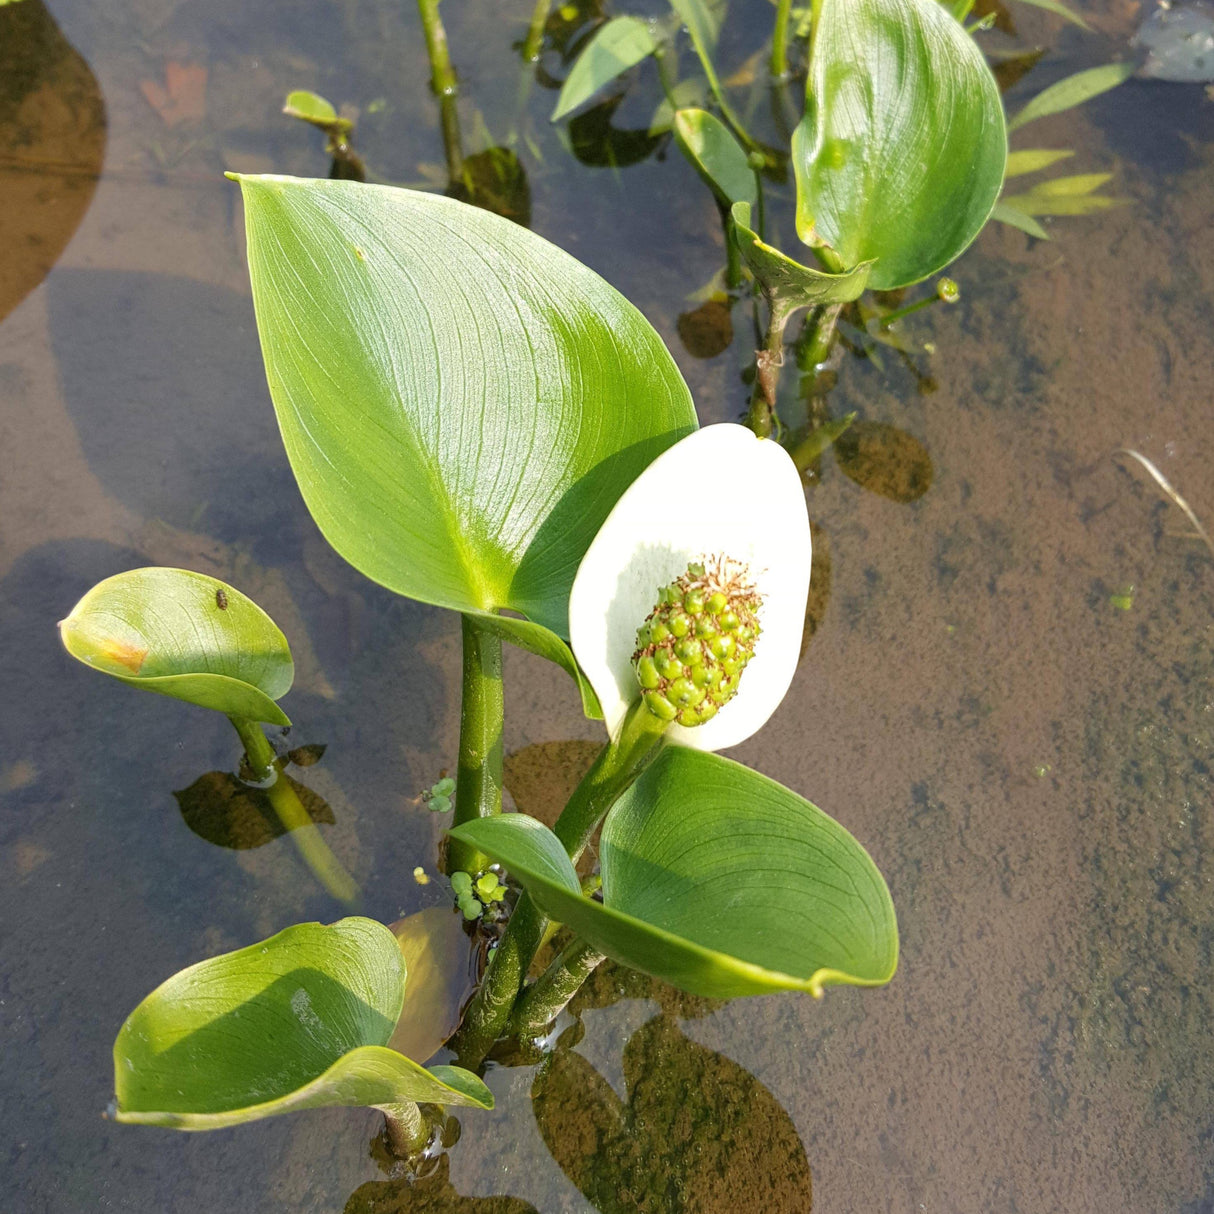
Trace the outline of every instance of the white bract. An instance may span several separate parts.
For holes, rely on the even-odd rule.
[[[799,658],[810,576],[811,554],[810,528],[800,476],[790,457],[775,441],[760,439],[744,426],[719,423],[694,432],[659,456],[622,495],[586,552],[573,584],[569,605],[571,647],[602,704],[608,730],[615,736],[640,690],[632,664],[639,627],[655,607],[659,590],[686,572],[690,563],[724,556],[745,565],[762,602],[758,614],[761,630],[752,659],[743,671],[737,693],[710,721],[691,727],[669,726],[669,740],[688,747],[712,751],[736,745],[758,730],[776,710],[791,682]]]

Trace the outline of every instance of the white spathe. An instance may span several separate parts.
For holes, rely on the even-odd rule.
[[[761,728],[781,702],[791,682],[799,657],[810,577],[811,537],[803,487],[795,465],[777,441],[760,439],[743,425],[719,424],[697,430],[659,456],[621,496],[582,559],[569,598],[570,645],[599,698],[609,731],[615,737],[631,703],[641,695],[632,666],[638,628],[656,605],[659,590],[685,572],[690,562],[723,554],[745,564],[762,601],[758,616],[761,629],[754,656],[742,673],[737,694],[713,719],[696,727],[670,726],[667,736],[672,742],[709,752],[736,745]]]

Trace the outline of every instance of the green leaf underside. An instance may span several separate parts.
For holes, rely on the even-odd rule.
[[[638,17],[620,16],[607,21],[594,35],[576,60],[561,89],[551,120],[555,122],[582,105],[609,83],[653,53],[658,47],[649,24]]]
[[[89,590],[59,627],[66,650],[80,661],[134,686],[248,720],[290,725],[290,720],[274,701],[289,691],[295,671],[286,639],[266,613],[242,593],[216,579],[192,571],[151,566],[115,575]]]
[[[750,227],[750,205],[740,201],[732,209],[736,243],[744,260],[771,301],[787,310],[829,303],[844,303],[859,298],[866,286],[873,262],[865,262],[846,273],[834,274],[802,265],[774,247],[762,241]]]
[[[613,959],[701,995],[720,998],[798,988],[817,995],[829,984],[879,985],[890,980],[897,962],[897,934],[893,907],[883,879],[862,847],[836,822],[782,786],[717,755],[669,746],[609,813],[601,839],[604,904],[581,897],[573,868],[555,836],[535,820],[517,814],[468,823],[451,832],[485,851],[522,881],[541,908]]]
[[[147,997],[125,1022],[114,1045],[117,1120],[192,1130],[213,1129],[306,1108],[334,1106],[383,1106],[411,1101],[492,1107],[492,1096],[477,1077],[453,1067],[427,1069],[384,1046],[394,1031],[404,996],[405,966],[394,936],[386,927],[369,919],[349,918],[329,926],[312,923],[296,925],[261,943],[207,960],[178,973]]]
[[[797,227],[803,241],[830,245],[848,267],[876,258],[868,286],[889,290],[918,281],[946,266],[970,244],[988,219],[1000,190],[1007,152],[1003,110],[995,80],[975,42],[936,0],[824,0],[814,40],[805,114],[794,134],[792,156],[797,182]]]
[[[1121,84],[1132,75],[1137,66],[1132,62],[1106,64],[1071,75],[1045,89],[1008,121],[1008,133],[1012,132],[1032,121],[1073,108]]]
[[[567,634],[567,595],[580,558],[620,493],[655,456],[697,426],[689,392],[668,352],[648,322],[607,283],[567,254],[512,222],[443,197],[349,182],[243,176],[251,280],[268,379],[290,461],[307,505],[331,545],[366,576],[406,596],[464,612],[514,610],[562,637]]]
[[[756,178],[745,151],[723,122],[702,108],[680,109],[674,116],[673,124],[676,140],[687,159],[723,205],[728,207],[740,201],[754,206],[757,198]]]
[[[1047,231],[1033,218],[1018,210],[1013,206],[1009,205],[1005,199],[1001,199],[997,204],[992,214],[993,219],[1018,229],[1038,239],[1047,240],[1051,239]]]

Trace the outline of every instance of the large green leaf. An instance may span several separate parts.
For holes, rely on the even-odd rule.
[[[891,979],[898,958],[895,914],[886,885],[868,854],[842,826],[786,788],[735,763],[709,753],[668,746],[609,813],[601,837],[603,903],[582,897],[573,867],[554,834],[530,817],[510,815],[467,823],[450,832],[504,864],[544,910],[613,959],[701,995],[718,998],[796,988],[819,995],[828,984],[880,985]]]
[[[797,227],[803,241],[831,246],[847,268],[876,258],[868,286],[886,290],[919,281],[947,265],[970,244],[990,216],[1001,186],[1007,151],[1003,112],[997,85],[978,47],[937,0],[824,0],[814,37],[805,114],[793,137],[793,161],[797,182]]]
[[[294,675],[293,661],[283,634],[264,611],[239,591],[207,575],[180,569],[149,566],[108,577],[87,593],[59,625],[63,644],[74,657],[133,686],[167,695],[244,719],[288,726],[291,722],[274,701],[289,691]]]
[[[635,308],[593,272],[541,238],[495,215],[439,196],[349,182],[243,177],[250,271],[268,381],[290,460],[308,507],[331,544],[364,574],[406,596],[467,612],[489,614],[505,609],[527,616],[531,624],[500,615],[497,625],[527,648],[540,649],[536,627],[567,635],[567,595],[582,555],[622,490],[661,452],[697,425],[689,392],[661,339]]]
[[[620,16],[608,21],[597,30],[574,64],[561,89],[551,120],[557,121],[587,101],[606,85],[653,53],[659,46],[650,24],[638,17]]]
[[[832,303],[845,303],[859,298],[867,284],[873,262],[864,262],[846,273],[834,274],[800,264],[775,247],[763,241],[750,227],[751,205],[739,201],[732,209],[734,235],[739,251],[774,309],[786,314],[800,308]]]
[[[425,1068],[388,1047],[405,997],[405,962],[391,930],[367,918],[347,918],[327,927],[313,922],[291,927],[261,943],[209,959],[181,971],[150,994],[126,1020],[114,1045],[116,1120],[191,1130],[215,1129],[305,1108],[332,1106],[385,1106],[422,1102],[492,1108],[493,1096],[477,1077],[456,1067]]]

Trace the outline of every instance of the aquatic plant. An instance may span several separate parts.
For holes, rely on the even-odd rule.
[[[397,1151],[418,1151],[430,1132],[422,1106],[492,1104],[476,1072],[501,1037],[537,1038],[603,957],[711,998],[889,982],[897,963],[897,928],[890,894],[872,859],[843,826],[791,790],[714,752],[750,737],[776,711],[796,672],[810,579],[811,533],[797,464],[777,442],[735,424],[699,428],[689,391],[658,334],[632,305],[582,264],[514,222],[451,198],[347,181],[242,176],[251,283],[268,383],[291,466],[307,506],[331,546],[364,575],[404,596],[459,612],[464,647],[458,772],[424,794],[435,813],[455,802],[444,862],[456,916],[499,923],[501,935],[451,1045],[459,1066],[426,1068],[395,1047],[433,973],[413,984],[394,933],[365,918],[299,926],[171,977],[135,1010],[115,1044],[116,1118],[198,1130],[322,1104],[368,1104],[385,1111]],[[929,0],[823,1],[816,29],[810,106],[794,144],[800,236],[825,264],[811,269],[768,244],[749,224],[762,195],[748,187],[765,152],[742,136],[711,71],[712,9],[686,0],[678,4],[722,113],[676,112],[675,134],[726,210],[738,254],[782,322],[797,308],[834,309],[873,283],[892,286],[934,273],[971,241],[995,204],[1007,156],[1002,111],[986,66],[955,18]],[[235,588],[181,570],[137,570],[102,582],[64,620],[63,639],[74,656],[126,682],[226,713],[238,730],[252,774],[284,789],[262,722],[280,727],[293,667],[282,633]],[[551,829],[524,813],[502,814],[503,640],[557,664],[575,680],[586,716],[604,720],[605,744]],[[283,822],[334,893],[335,862],[284,798]],[[882,77],[881,40],[893,39],[908,69],[903,92]],[[528,979],[537,950],[560,923],[570,940],[543,973]],[[335,137],[350,134],[317,99],[297,98],[297,110]],[[576,867],[597,830],[599,872]]]

